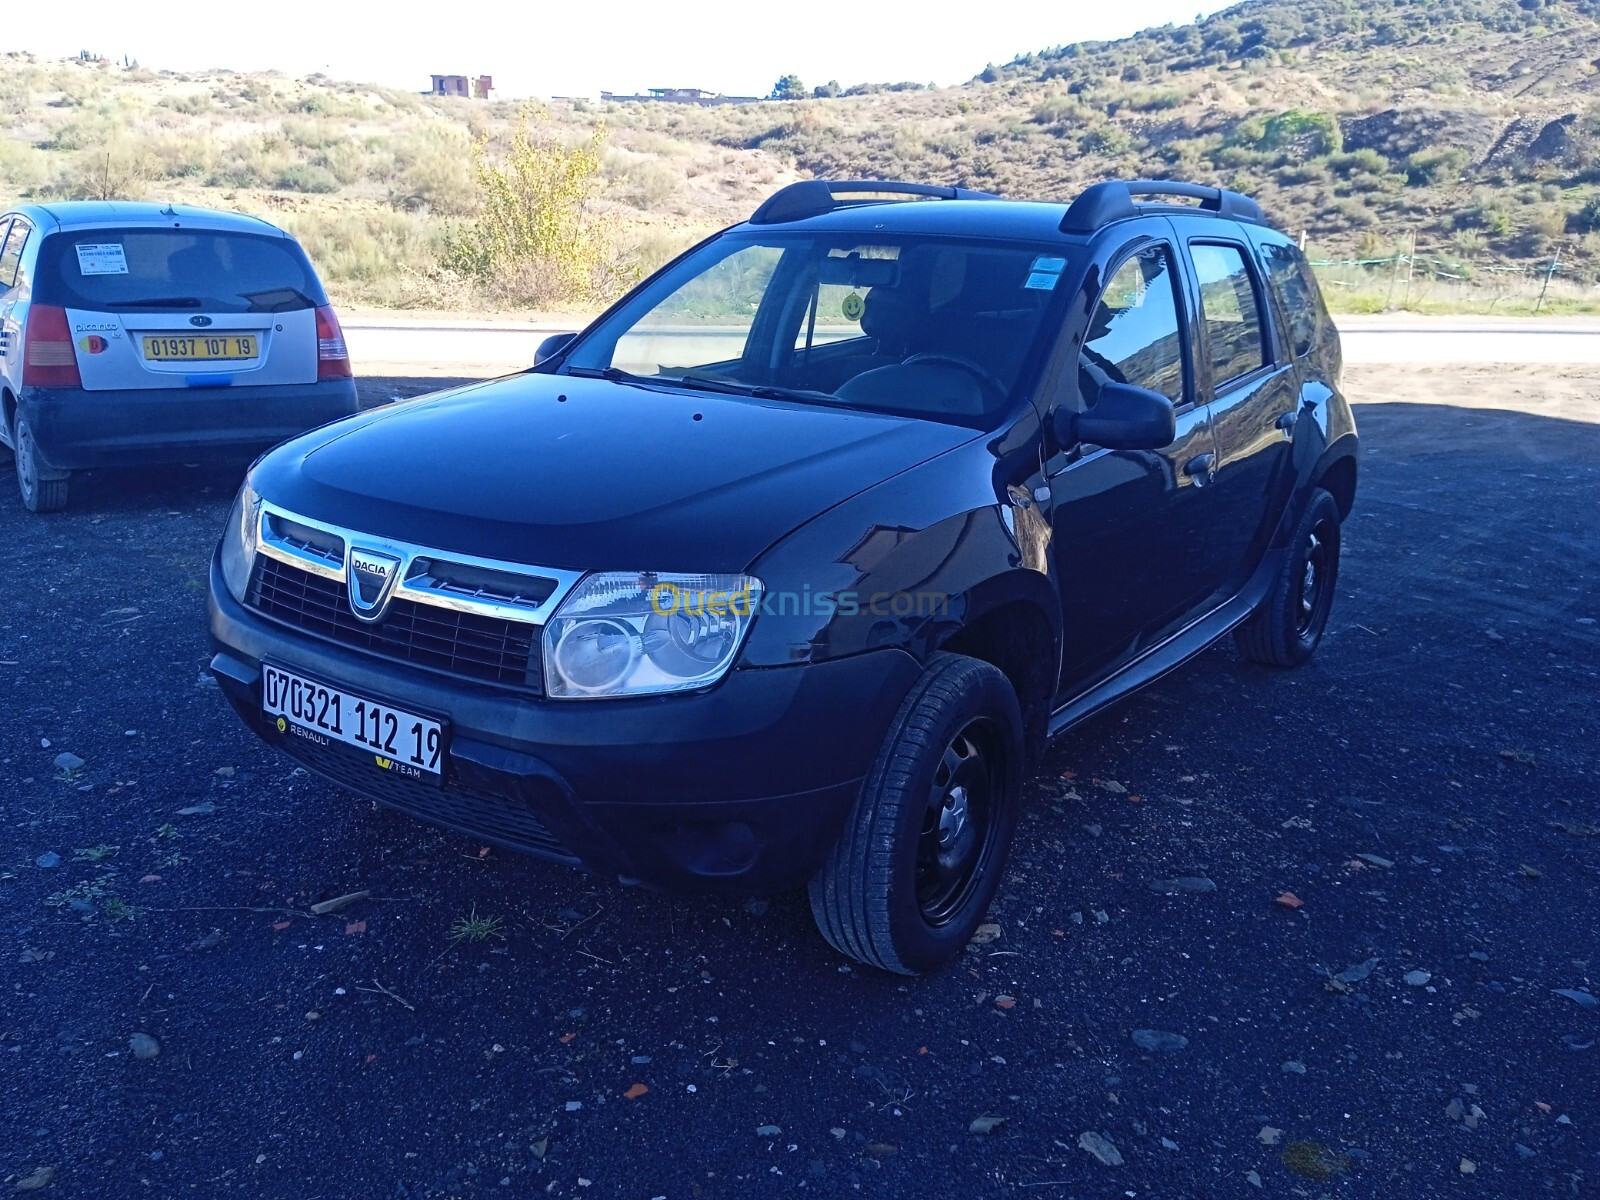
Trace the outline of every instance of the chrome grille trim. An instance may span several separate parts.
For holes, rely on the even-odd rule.
[[[258,552],[300,569],[343,583],[347,579],[348,555],[352,543],[402,559],[393,596],[447,610],[542,626],[585,572],[536,566],[463,554],[375,536],[305,517],[265,501],[261,502],[257,542]],[[503,593],[485,588],[465,588],[438,577],[437,572],[446,572],[451,565],[520,577],[529,581],[528,593]],[[343,550],[337,563],[323,547],[312,545],[276,526],[274,518],[337,538]]]

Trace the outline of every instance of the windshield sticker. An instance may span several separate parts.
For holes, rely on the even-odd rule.
[[[841,304],[841,312],[846,319],[852,321],[858,321],[864,312],[864,300],[860,294],[853,292],[845,296]]]
[[[1066,258],[1042,256],[1035,259],[1030,270],[1037,273],[1061,274],[1066,268]]]
[[[1061,277],[1059,273],[1036,271],[1029,275],[1024,285],[1027,290],[1053,290],[1059,282]]]
[[[82,276],[117,274],[128,274],[124,245],[117,243],[80,244],[75,247],[80,271]]]

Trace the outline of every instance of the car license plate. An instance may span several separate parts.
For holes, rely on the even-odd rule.
[[[274,720],[280,732],[325,744],[330,740],[342,742],[366,753],[377,769],[436,784],[440,782],[445,737],[442,723],[268,664],[263,664],[263,711]]]
[[[260,355],[256,337],[252,335],[217,334],[201,336],[145,336],[143,340],[145,358],[150,361],[181,361],[254,360]]]

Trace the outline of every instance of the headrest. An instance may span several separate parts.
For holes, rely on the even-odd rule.
[[[879,287],[868,292],[860,320],[863,332],[876,339],[899,345],[907,344],[924,314],[919,313],[903,293],[895,289]]]

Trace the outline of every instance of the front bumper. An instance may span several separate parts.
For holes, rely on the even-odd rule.
[[[39,451],[49,466],[61,471],[230,458],[257,452],[320,425],[356,413],[358,405],[355,381],[349,378],[290,385],[175,388],[92,391],[70,388],[22,388],[18,407],[27,418]]]
[[[817,869],[837,836],[898,708],[921,669],[904,651],[883,650],[825,663],[732,672],[720,685],[704,693],[614,701],[550,701],[427,673],[287,629],[242,606],[227,591],[214,557],[208,611],[215,677],[242,719],[264,739],[352,791],[497,845],[582,864],[599,871],[679,890],[761,893],[799,886]],[[262,715],[260,681],[264,659],[449,723],[443,787],[395,778],[352,748],[314,746],[279,730]]]

